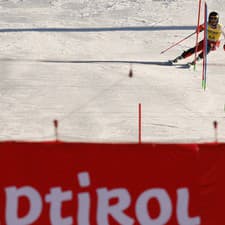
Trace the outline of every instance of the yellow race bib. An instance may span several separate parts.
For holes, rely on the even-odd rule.
[[[210,41],[216,42],[220,40],[221,35],[222,31],[222,25],[220,24],[218,24],[216,28],[213,28],[208,25],[207,28],[207,39]]]

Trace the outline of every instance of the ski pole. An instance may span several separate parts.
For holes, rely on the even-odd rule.
[[[161,52],[160,54],[162,54],[169,50],[170,49],[174,47],[185,40],[189,38],[196,33],[196,31],[192,33],[178,42],[169,47]]]

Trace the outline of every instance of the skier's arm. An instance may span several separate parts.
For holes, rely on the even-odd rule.
[[[204,29],[204,24],[199,25],[196,29],[196,32],[199,33],[203,31]]]

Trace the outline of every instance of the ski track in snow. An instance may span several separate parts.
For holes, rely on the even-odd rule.
[[[0,140],[48,140],[54,138],[53,119],[59,119],[59,137],[64,141],[101,142],[138,142],[138,103],[142,104],[143,142],[199,142],[210,141],[214,140],[213,121],[217,120],[219,124],[219,141],[225,141],[225,88],[225,73],[224,52],[221,47],[218,51],[210,53],[208,60],[207,88],[204,92],[201,87],[201,65],[197,65],[197,71],[166,65],[167,60],[175,57],[188,47],[192,47],[195,42],[194,36],[164,54],[159,55],[161,51],[193,32],[197,19],[197,5],[195,0],[186,1],[122,0],[99,0],[95,1],[83,0],[52,0],[48,1],[42,0],[0,1],[0,37],[1,41],[0,52],[1,76],[0,91],[1,123]],[[218,10],[221,16],[221,22],[225,21],[224,6],[222,0],[215,1],[209,0],[208,5],[210,10]],[[129,78],[128,73],[132,65],[133,77]]]

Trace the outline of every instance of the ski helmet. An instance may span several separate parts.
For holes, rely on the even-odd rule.
[[[216,19],[217,24],[219,21],[219,14],[217,12],[213,11],[211,12],[210,13],[208,17],[208,21],[212,21],[212,19]]]

